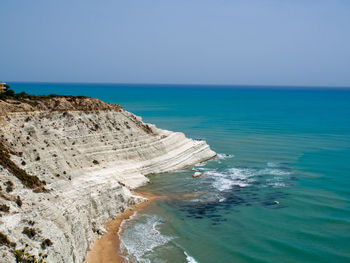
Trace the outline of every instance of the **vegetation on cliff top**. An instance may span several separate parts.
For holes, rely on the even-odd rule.
[[[13,90],[9,89],[4,92],[0,94],[0,115],[6,115],[10,112],[19,112],[42,111],[80,111],[91,112],[103,110],[104,111],[112,110],[117,111],[121,110],[120,105],[117,105],[103,102],[97,99],[84,96],[60,95],[55,94],[47,95],[31,95],[24,92],[16,93]]]
[[[85,96],[59,95],[55,94],[45,95],[34,95],[28,94],[24,92],[16,93],[12,90],[9,88],[4,92],[0,94],[0,100],[6,101],[9,100],[16,100],[27,103],[31,101],[33,102],[43,100],[48,100],[54,98],[78,98],[82,99],[85,98],[89,98]]]

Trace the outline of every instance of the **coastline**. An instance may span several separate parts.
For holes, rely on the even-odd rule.
[[[87,253],[97,238],[106,232],[106,228],[111,233],[120,225],[122,219],[130,216],[131,212],[123,214],[118,222],[106,224],[135,204],[144,201],[144,198],[131,194],[131,190],[147,183],[149,179],[144,175],[172,172],[215,157],[216,153],[212,151],[206,142],[187,138],[183,133],[160,129],[153,125],[142,122],[141,117],[136,116],[117,105],[108,104],[96,99],[86,97],[25,95],[21,94],[19,98],[15,97],[0,101],[0,111],[2,156],[0,168],[2,193],[0,202],[8,211],[1,211],[0,232],[9,241],[1,249],[2,257],[0,261],[4,263],[15,262],[10,244],[15,242],[19,249],[28,245],[34,256],[44,252],[48,255],[47,262],[85,262]],[[117,247],[113,234],[108,234],[102,241],[110,244],[101,246],[97,251],[110,249],[111,253],[98,253],[115,256]],[[37,233],[36,238],[28,237],[22,230],[29,227]],[[43,248],[42,243],[49,239],[51,245]],[[149,203],[135,205],[132,211]],[[113,262],[121,262],[120,258],[114,256]],[[106,262],[113,261],[109,257]]]
[[[159,199],[164,197],[160,196],[156,196],[148,193],[144,193],[133,191],[133,194],[145,198],[145,201],[137,203],[119,215],[114,219],[110,221],[105,224],[105,229],[108,231],[102,237],[97,239],[94,243],[92,247],[87,253],[84,263],[122,263],[126,262],[125,258],[121,255],[119,233],[122,222],[129,219],[135,213],[143,210],[153,202]]]

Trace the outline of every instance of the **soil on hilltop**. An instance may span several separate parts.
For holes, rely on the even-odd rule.
[[[0,116],[3,116],[10,112],[19,112],[42,111],[99,111],[103,110],[105,111],[112,110],[117,111],[121,109],[122,106],[103,102],[98,99],[89,97],[81,96],[73,96],[50,94],[52,95],[30,95],[23,92],[15,94],[12,90],[8,90],[0,95]]]

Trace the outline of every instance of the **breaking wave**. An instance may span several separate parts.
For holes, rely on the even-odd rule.
[[[278,168],[277,165],[272,168],[269,167],[260,169],[256,168],[232,168],[226,169],[222,171],[214,169],[212,170],[203,170],[205,175],[213,180],[212,187],[220,192],[229,190],[236,186],[237,187],[246,187],[252,184],[258,180],[258,177],[266,176],[263,183],[262,182],[262,187],[272,186],[273,187],[285,187],[285,176],[290,175],[290,172]]]
[[[153,251],[156,247],[162,246],[166,244],[174,238],[162,234],[159,230],[159,226],[163,223],[162,219],[154,215],[142,215],[135,221],[129,224],[120,236],[121,246],[121,251],[125,254],[128,262],[137,262],[150,263],[151,261],[147,258],[147,254]]]
[[[248,178],[254,175],[250,174],[252,173],[247,169],[244,169],[232,168],[227,171],[221,172],[213,171],[209,171],[205,172],[205,175],[211,176],[214,180],[212,184],[213,187],[220,191],[230,190],[233,186],[236,186],[245,187],[249,185],[249,181]]]
[[[224,159],[233,158],[234,156],[235,155],[226,154],[218,153],[217,155],[217,159],[221,159],[220,160]]]
[[[198,263],[196,260],[185,252],[183,253],[185,254],[187,263]]]

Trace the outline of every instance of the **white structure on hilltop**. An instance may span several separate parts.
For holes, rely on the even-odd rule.
[[[5,82],[0,82],[0,93],[1,93],[5,92],[8,88],[8,84],[7,86]]]

